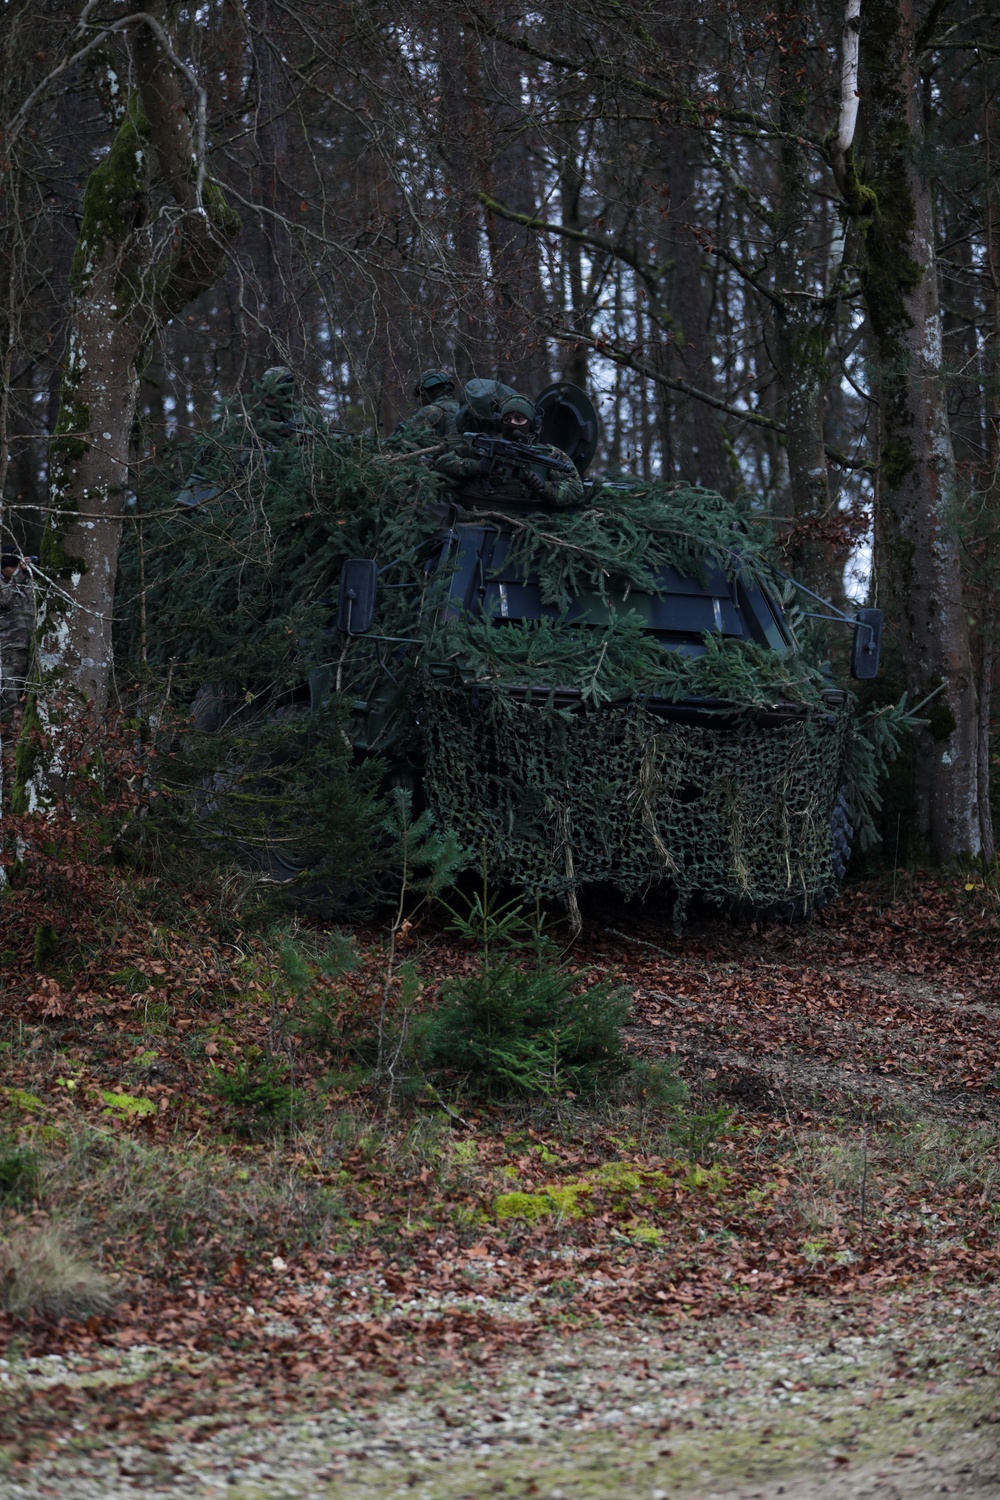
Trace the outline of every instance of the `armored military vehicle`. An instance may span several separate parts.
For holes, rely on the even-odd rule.
[[[842,881],[850,853],[852,758],[855,742],[852,695],[804,658],[778,595],[786,585],[727,502],[709,492],[597,481],[573,512],[558,512],[495,492],[487,500],[442,496],[436,529],[408,562],[381,556],[346,560],[340,579],[336,627],[346,655],[367,668],[365,695],[356,699],[355,746],[394,755],[439,825],[452,830],[503,885],[576,904],[581,889],[609,883],[630,897],[666,884],[683,907],[695,895],[727,907],[791,917],[821,905]],[[597,417],[586,393],[561,383],[542,393],[540,441],[564,450],[584,475],[597,446]],[[853,673],[865,679],[878,671],[881,612],[866,609],[854,622]],[[481,422],[497,394],[478,381],[466,399]],[[407,596],[407,641],[399,638],[397,598]],[[330,678],[320,672],[312,687],[322,697]],[[847,618],[825,605],[826,618],[843,624]]]
[[[336,709],[336,730],[296,784],[301,827],[310,823],[309,788],[319,795],[346,740],[356,764],[412,791],[414,806],[455,837],[471,864],[486,865],[493,887],[566,904],[575,918],[582,891],[608,886],[632,898],[656,889],[672,891],[679,916],[694,898],[731,910],[792,917],[818,907],[838,888],[873,780],[873,749],[856,722],[853,697],[802,645],[790,584],[769,562],[766,525],[712,491],[622,478],[587,481],[581,503],[558,510],[497,486],[471,497],[436,474],[418,444],[343,437],[299,413],[291,438],[270,390],[257,418],[252,400],[224,413],[210,441],[179,454],[141,502],[149,511],[143,558],[126,559],[124,587],[141,588],[150,620],[149,660],[169,664],[175,692],[189,692],[201,728],[219,732],[235,724],[321,723]],[[597,446],[597,416],[585,393],[560,382],[538,397],[539,442],[562,451],[585,477]],[[307,878],[316,850],[285,818],[261,861],[272,876]],[[878,610],[860,611],[855,621],[824,605],[824,616],[854,629],[852,671],[862,679],[877,672],[882,621]],[[470,441],[487,440],[503,389],[479,380],[465,388],[465,428]],[[261,763],[276,787],[293,755],[270,751]],[[221,806],[232,783],[224,767],[212,782]]]

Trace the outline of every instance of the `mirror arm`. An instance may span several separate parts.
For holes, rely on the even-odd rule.
[[[855,622],[847,616],[817,614],[819,613],[808,611],[798,611],[803,618],[815,619],[827,623],[834,623],[854,626]]]
[[[409,638],[380,635],[376,636],[369,632],[364,635],[363,639],[367,641],[380,642],[380,641],[404,644],[409,644],[421,646],[426,644],[426,638]],[[362,639],[362,637],[357,637],[357,639]]]
[[[849,626],[855,629],[864,629],[874,636],[873,628],[870,624],[855,619],[849,616],[838,613],[834,615],[825,615],[807,611],[800,611],[801,617],[815,619],[827,623],[835,623]]]
[[[816,602],[820,603],[827,609],[831,611],[830,615],[826,616],[805,612],[801,612],[808,618],[824,619],[831,622],[835,621],[852,625],[857,623],[853,617],[840,610],[829,601],[815,593],[799,581],[771,563],[771,568],[774,573]]]

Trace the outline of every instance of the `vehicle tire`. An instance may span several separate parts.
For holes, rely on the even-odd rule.
[[[847,790],[845,785],[838,792],[831,816],[832,862],[837,889],[844,883],[851,856],[854,834],[854,828],[850,821],[850,811]]]
[[[301,700],[268,709],[255,718],[248,714],[244,719],[242,752],[204,779],[197,793],[197,810],[205,828],[225,826],[224,837],[245,871],[255,872],[262,883],[288,888],[281,899],[328,920],[348,916],[355,910],[366,916],[373,907],[398,898],[399,880],[394,870],[376,871],[361,884],[349,872],[313,874],[317,852],[315,840],[304,814],[300,822],[302,837],[298,838],[295,818],[271,824],[265,818],[252,825],[239,818],[239,798],[258,792],[266,796],[281,786],[283,775],[297,758],[293,739],[287,749],[254,745],[256,731],[266,732],[281,724],[302,725],[313,711],[309,703]],[[233,715],[234,705],[220,704],[218,692],[208,685],[198,694],[199,729],[208,734],[217,733],[226,720],[225,708]],[[238,812],[232,816],[234,799]]]
[[[307,868],[307,862],[299,850],[283,841],[271,844],[268,827],[254,829],[252,834],[231,816],[228,806],[234,793],[246,784],[266,787],[280,772],[283,758],[267,751],[257,757],[252,748],[254,733],[309,711],[303,704],[291,704],[262,714],[258,717],[246,716],[241,726],[246,738],[243,755],[222,763],[202,780],[195,793],[197,814],[206,830],[224,828],[224,836],[246,866],[257,871],[264,879],[282,884],[298,879]],[[204,684],[191,704],[194,727],[201,734],[211,737],[217,734],[236,717],[241,705],[225,698],[214,684]]]

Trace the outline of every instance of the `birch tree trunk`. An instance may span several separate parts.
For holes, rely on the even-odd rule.
[[[888,587],[886,604],[901,646],[907,686],[914,699],[940,689],[927,710],[929,726],[916,741],[916,796],[919,833],[939,862],[978,854],[981,846],[977,799],[977,707],[967,611],[963,599],[957,526],[951,513],[957,476],[941,368],[942,342],[931,185],[921,166],[924,145],[913,0],[864,0],[861,19],[861,87],[864,164],[860,177],[849,160],[845,177],[846,201],[862,227],[865,242],[864,291],[875,353],[881,453],[880,503],[876,520],[876,557]]]
[[[109,153],[91,173],[84,191],[80,230],[70,274],[72,303],[58,419],[51,447],[50,512],[42,540],[41,572],[50,583],[43,604],[39,646],[42,698],[50,685],[66,684],[101,707],[108,699],[112,676],[112,623],[115,580],[128,482],[128,461],[141,367],[151,331],[214,282],[240,221],[204,168],[204,142],[192,127],[177,61],[162,21],[163,0],[137,12],[131,50],[138,87],[131,92]],[[29,704],[28,727],[39,709]]]

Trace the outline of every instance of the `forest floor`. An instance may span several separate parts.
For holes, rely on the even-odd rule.
[[[296,1016],[323,997],[348,1027],[377,1005],[387,956],[378,931],[357,934],[365,961],[348,981],[323,978],[321,933],[299,932],[310,978],[290,984],[271,945],[234,931],[221,939],[192,892],[185,912],[117,924],[94,960],[23,976],[0,1035],[2,1279],[52,1300],[49,1313],[0,1314],[0,1495],[298,1497],[647,1497],[1000,1496],[1000,1402],[996,1273],[1000,1257],[1000,910],[975,880],[861,885],[802,929],[692,925],[677,937],[665,916],[604,912],[573,951],[573,961],[627,985],[633,1000],[626,1045],[640,1057],[674,1057],[691,1094],[684,1106],[624,1095],[595,1107],[567,1098],[533,1111],[452,1105],[454,1119],[419,1092],[393,1111],[296,1042]],[[292,1131],[253,1135],[212,1071],[236,1069],[284,1046],[304,1104]],[[441,979],[476,962],[452,937],[431,926],[409,929],[405,940],[431,1006]]]

